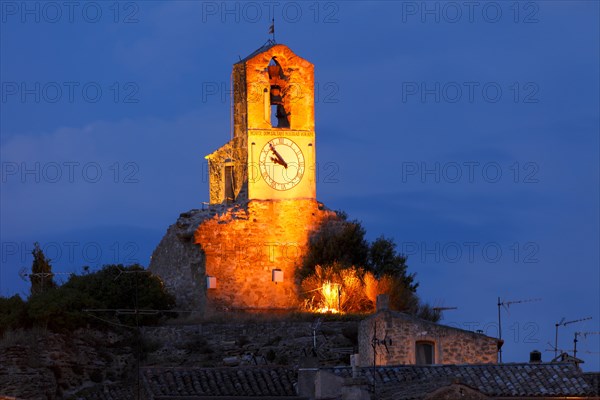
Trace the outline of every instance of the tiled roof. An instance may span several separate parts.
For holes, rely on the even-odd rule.
[[[377,397],[382,400],[393,399],[413,400],[421,399],[426,395],[433,392],[438,389],[452,384],[453,380],[441,378],[442,379],[437,380],[406,382],[390,382],[386,384],[378,386],[374,388],[378,395]]]
[[[576,396],[598,396],[598,389],[593,384],[596,378],[583,373],[573,364],[546,364],[435,365],[431,366],[391,366],[372,368],[362,368],[359,374],[372,383],[375,376],[375,389],[382,399],[403,399],[418,400],[435,391],[453,384],[459,384],[491,397],[553,397]],[[296,396],[297,371],[284,367],[193,368],[171,368],[150,367],[142,369],[142,382],[149,400],[186,398],[221,397],[248,397],[267,398]],[[351,367],[320,368],[342,377],[351,377]]]
[[[600,372],[588,372],[583,374],[585,379],[592,388],[595,388],[597,395],[599,395],[600,397]]]
[[[296,396],[297,371],[290,368],[278,367],[208,368],[149,368],[142,369],[142,380],[150,399],[159,399],[163,397],[176,398],[180,396],[200,397],[207,396],[226,396],[233,397],[237,396],[276,397]]]
[[[365,377],[372,383],[375,375],[375,387],[386,393],[395,393],[389,398],[400,399],[420,399],[426,394],[455,382],[468,386],[488,396],[501,397],[526,397],[583,396],[598,395],[597,390],[584,378],[584,374],[573,364],[491,364],[487,365],[445,365],[423,366],[391,366],[372,368],[361,368],[361,375]],[[351,369],[343,367],[327,369],[335,374],[344,377],[351,377]]]
[[[264,52],[278,44],[270,40],[269,40],[259,48],[247,56],[237,62],[236,63],[236,64],[243,63],[257,55]]]
[[[133,384],[124,386],[114,385],[109,385],[102,387],[96,387],[87,389],[72,397],[77,400],[128,400],[136,398],[135,394],[136,390]]]

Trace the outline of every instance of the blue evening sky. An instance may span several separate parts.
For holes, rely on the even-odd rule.
[[[574,332],[600,331],[599,214],[599,3],[595,1],[362,2],[80,1],[1,1],[0,5],[1,139],[1,242],[0,295],[27,294],[28,285],[18,272],[30,267],[32,242],[39,241],[59,274],[115,262],[148,264],[152,250],[179,213],[199,207],[209,198],[204,156],[228,141],[230,133],[230,76],[232,64],[264,44],[272,17],[276,20],[276,40],[315,64],[318,199],[333,209],[341,209],[365,225],[370,240],[382,235],[392,238],[408,257],[409,270],[417,273],[421,298],[437,306],[459,307],[444,314],[444,323],[497,335],[497,296],[507,301],[541,298],[539,302],[515,304],[502,311],[505,362],[527,361],[529,350],[540,349],[546,362],[552,358],[555,322],[590,317],[594,319],[560,327],[559,348],[572,351]],[[600,370],[600,335],[589,335],[578,342],[578,355],[586,361],[585,370]]]

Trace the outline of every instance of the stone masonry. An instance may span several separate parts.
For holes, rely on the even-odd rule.
[[[230,309],[296,309],[299,305],[299,286],[295,278],[295,272],[307,250],[309,237],[326,220],[337,217],[335,213],[324,209],[323,205],[313,200],[267,201],[253,200],[242,206],[232,208],[226,213],[217,215],[199,225],[193,239],[202,249],[205,259],[205,275],[216,278],[217,288],[207,290],[207,298],[210,306],[219,310]],[[273,269],[283,272],[283,282],[273,282]]]
[[[378,312],[362,321],[359,328],[359,342],[360,366],[373,366],[373,339],[376,338],[376,362],[377,366],[396,365],[407,365],[416,364],[416,349],[417,343],[431,343],[434,347],[434,353],[433,364],[480,364],[497,363],[498,339],[481,334],[431,322],[406,314],[390,310],[380,305],[380,298],[385,296],[378,296]]]
[[[250,309],[293,309],[299,306],[299,286],[295,280],[295,272],[307,247],[309,236],[327,220],[338,218],[335,212],[327,210],[322,204],[312,200],[276,201],[260,201],[254,200],[243,204],[223,205],[212,205],[207,210],[193,210],[181,214],[176,223],[171,226],[153,253],[149,270],[160,277],[168,291],[176,297],[178,307],[194,311],[203,316],[207,310]],[[274,268],[283,271],[283,282],[274,283],[271,278]],[[206,276],[214,276],[217,280],[217,288],[207,290]]]

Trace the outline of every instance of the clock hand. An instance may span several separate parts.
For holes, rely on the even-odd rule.
[[[275,157],[270,157],[270,159],[273,163],[278,164],[284,166],[284,165],[281,160]]]
[[[277,158],[271,157],[271,159],[272,161],[283,166],[283,167],[287,169],[288,167],[288,165],[281,156],[275,149],[273,145],[270,142],[269,144],[270,148],[276,157]]]

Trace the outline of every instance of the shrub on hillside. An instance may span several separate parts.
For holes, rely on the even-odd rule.
[[[8,299],[0,297],[0,330],[24,328],[32,326],[46,327],[54,331],[70,331],[89,324],[99,327],[107,327],[111,324],[130,326],[156,324],[164,315],[175,316],[175,314],[166,314],[162,311],[172,309],[175,305],[174,297],[166,292],[160,279],[137,265],[126,266],[120,265],[107,265],[98,271],[81,275],[73,274],[65,284],[50,290],[38,291],[30,296],[26,303],[18,295]],[[136,315],[135,309],[143,311]],[[97,310],[93,312],[85,311],[90,309]]]
[[[15,295],[9,298],[0,297],[0,335],[2,335],[10,328],[25,328],[30,327],[31,323],[28,317],[27,310],[27,303],[21,299],[20,295]]]

